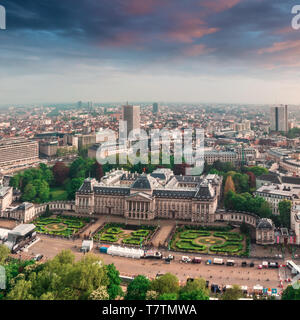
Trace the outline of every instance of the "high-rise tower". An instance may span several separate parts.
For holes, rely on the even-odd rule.
[[[288,130],[288,108],[286,104],[285,106],[273,107],[271,107],[270,114],[270,129],[273,131],[280,131],[287,132]]]
[[[140,128],[140,106],[136,106],[130,105],[127,104],[127,105],[122,106],[122,120],[127,122],[127,138],[131,131],[135,130],[137,133]]]

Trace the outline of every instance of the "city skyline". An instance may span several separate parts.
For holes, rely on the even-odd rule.
[[[2,85],[0,91],[2,104],[20,104],[87,100],[98,101],[180,101],[191,102],[200,101],[220,103],[274,104],[298,104],[300,100],[298,77],[299,30],[295,30],[291,27],[293,0],[284,2],[263,0],[197,1],[161,1],[153,0],[145,2],[135,0],[106,2],[91,1],[87,4],[80,1],[54,1],[38,4],[33,1],[4,1],[0,2],[7,10],[7,29],[0,32],[1,49],[0,53]]]

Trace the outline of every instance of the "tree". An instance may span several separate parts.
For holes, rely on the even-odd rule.
[[[206,287],[206,282],[204,279],[198,278],[199,279],[194,279],[194,281],[188,281],[185,286],[180,289],[179,294],[179,299],[182,300],[209,300],[209,291]]]
[[[226,180],[224,190],[224,191],[225,196],[228,192],[229,191],[235,192],[235,186],[231,175],[228,175],[227,179]]]
[[[294,289],[293,286],[289,285],[283,292],[281,300],[300,300],[300,289]]]
[[[68,178],[70,169],[64,164],[66,163],[59,161],[61,162],[56,162],[52,169],[53,174],[56,185],[61,186],[66,180]]]
[[[125,298],[125,300],[145,300],[146,298],[147,291],[150,289],[150,280],[145,277],[146,276],[140,275],[139,275],[129,284],[127,288],[127,292]]]
[[[27,184],[24,190],[24,195],[23,193],[22,199],[25,201],[32,201],[35,197],[37,193],[36,188],[32,185],[34,184],[28,183],[30,184]]]
[[[178,300],[178,294],[176,293],[165,293],[161,295],[160,295],[158,299],[159,300]]]
[[[146,300],[158,300],[159,297],[157,292],[153,290],[148,290],[146,294]]]
[[[249,190],[249,176],[246,174],[236,173],[235,175],[234,173],[233,179],[235,187],[237,193],[241,193],[248,192]]]
[[[19,280],[13,288],[8,294],[6,298],[8,300],[33,300],[33,297],[30,291],[32,287],[32,285],[31,281]]]
[[[278,203],[278,209],[280,213],[279,220],[283,227],[290,228],[290,221],[291,209],[292,205],[291,201],[287,200],[283,200]]]
[[[235,192],[231,190],[229,190],[225,195],[224,204],[226,209],[229,210],[233,210],[235,207],[234,198],[235,200]]]
[[[152,281],[151,286],[151,290],[157,291],[159,295],[161,295],[167,293],[177,293],[179,290],[179,282],[178,278],[174,275],[170,273],[167,273]]]
[[[0,265],[4,265],[4,264],[8,257],[10,253],[10,252],[9,248],[4,245],[0,245]]]
[[[204,291],[200,289],[198,290],[194,290],[186,292],[182,292],[179,297],[179,300],[209,300],[209,295],[204,292]]]
[[[107,291],[107,288],[104,286],[100,286],[100,287],[93,291],[92,292],[90,296],[90,299],[93,300],[107,300],[111,299]]]
[[[233,285],[232,288],[226,289],[225,294],[224,292],[221,298],[223,300],[237,300],[243,297],[243,293],[241,289],[238,285]]]
[[[52,171],[48,166],[43,163],[41,163],[39,167],[42,172],[42,176],[45,181],[50,185],[53,183],[54,179],[54,177]]]
[[[272,211],[268,202],[266,201],[264,201],[261,205],[257,213],[261,218],[270,218],[272,215]]]
[[[266,168],[258,166],[254,166],[252,167],[246,167],[244,168],[246,171],[254,173],[254,174],[256,177],[260,176],[264,174],[268,174],[269,172]]]
[[[68,181],[65,186],[68,195],[68,199],[71,200],[75,199],[75,195],[78,190],[84,181],[84,178],[73,178],[72,180],[68,180]]]
[[[107,289],[109,295],[109,299],[111,300],[115,300],[116,297],[119,296],[123,295],[123,293],[122,289],[120,285],[121,283],[121,279],[119,275],[119,271],[116,269],[114,264],[110,264],[106,266],[109,283]]]

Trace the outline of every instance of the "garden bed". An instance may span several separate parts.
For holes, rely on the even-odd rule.
[[[211,227],[200,227],[182,226],[177,228],[170,242],[170,249],[176,251],[183,251],[197,253],[232,255],[245,256],[249,254],[248,249],[248,241],[246,236],[238,232],[230,231],[230,228],[223,228],[223,230],[219,228],[215,229]]]
[[[94,241],[98,242],[102,242],[114,244],[121,244],[135,246],[146,245],[151,239],[153,235],[157,228],[157,226],[143,225],[139,226],[133,225],[118,224],[114,223],[109,223],[100,228],[93,236]]]
[[[36,226],[36,230],[38,233],[65,237],[69,237],[74,236],[84,230],[86,226],[90,223],[91,219],[87,217],[88,218],[77,217],[71,216],[67,216],[57,215],[59,216],[44,217],[40,217],[32,222]]]

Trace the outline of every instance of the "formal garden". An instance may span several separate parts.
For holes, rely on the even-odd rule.
[[[40,217],[32,222],[36,227],[36,231],[39,233],[51,235],[55,235],[59,236],[68,237],[72,236],[82,231],[84,227],[90,223],[91,219],[87,217],[82,217],[66,216],[59,215],[55,216],[45,217]]]
[[[94,234],[93,239],[98,242],[106,242],[115,244],[136,245],[136,246],[143,245],[151,238],[157,227],[156,226],[144,225],[138,226],[113,223],[109,223],[104,225],[101,229]]]
[[[170,249],[177,251],[198,252],[200,253],[228,255],[249,256],[249,251],[250,239],[245,235],[239,232],[233,231],[231,227],[218,228],[216,227],[208,228],[210,227],[200,227],[184,226],[177,228],[170,242]]]

